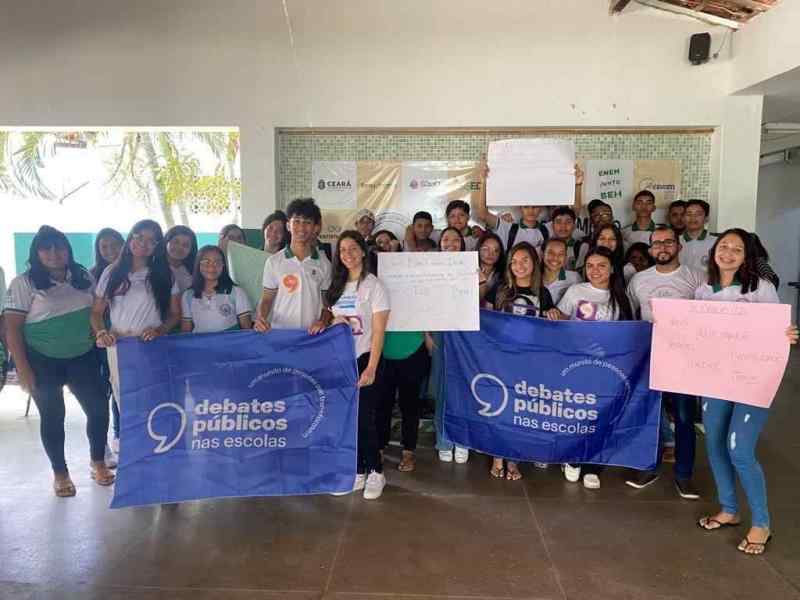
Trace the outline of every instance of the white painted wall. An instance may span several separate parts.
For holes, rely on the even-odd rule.
[[[242,138],[243,209],[245,225],[257,225],[274,204],[274,126],[720,126],[724,120],[725,96],[731,85],[731,61],[725,58],[696,68],[686,58],[690,34],[712,30],[716,48],[725,30],[640,6],[611,19],[606,0],[461,0],[350,0],[346,1],[287,0],[295,41],[293,53],[280,0],[28,0],[2,8],[0,27],[0,125],[33,126],[199,126],[240,126]]]
[[[780,163],[760,168],[758,192],[757,232],[770,253],[772,267],[782,279],[779,293],[782,301],[788,303],[796,303],[796,289],[787,287],[788,281],[800,281],[800,159],[796,157],[791,164]]]
[[[734,59],[734,66],[730,92],[739,92],[785,72],[800,66],[800,3],[796,0],[784,0],[776,6],[744,26],[732,36],[732,51]]]

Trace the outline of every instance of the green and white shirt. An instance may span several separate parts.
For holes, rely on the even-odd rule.
[[[741,285],[737,280],[731,285],[724,288],[717,285],[711,285],[707,283],[701,285],[696,289],[694,297],[696,300],[738,302],[767,303],[781,303],[776,290],[772,283],[764,279],[760,279],[758,283],[758,288],[743,295]]]
[[[93,300],[92,286],[82,291],[74,288],[71,283],[71,276],[68,271],[66,282],[54,282],[50,288],[43,290],[35,289],[29,275],[23,274],[17,277],[11,282],[5,302],[4,312],[22,314],[26,316],[23,332],[27,346],[38,353],[51,358],[66,359],[78,357],[90,351],[94,345],[94,340],[91,334],[90,317]]]
[[[243,315],[249,315],[252,309],[249,300],[241,287],[234,286],[229,294],[217,293],[209,297],[202,293],[201,298],[196,298],[192,288],[185,290],[182,296],[182,318],[193,322],[194,327],[193,332],[197,333],[220,332],[239,328],[239,317]]]
[[[680,242],[682,247],[679,254],[679,260],[681,265],[685,265],[704,274],[707,274],[708,268],[709,253],[715,242],[718,236],[704,229],[698,237],[693,239],[689,236],[687,232],[680,236]]]
[[[561,269],[557,278],[552,282],[545,286],[551,294],[552,301],[556,306],[558,304],[568,288],[582,281],[580,274],[574,271],[563,269]]]
[[[265,263],[262,283],[264,289],[277,292],[269,319],[272,328],[281,329],[293,328],[298,329],[306,329],[316,320],[320,318],[323,304],[322,295],[330,287],[332,265],[326,257],[315,249],[301,262],[288,246],[284,250],[269,257]]]
[[[650,244],[650,236],[654,230],[655,232],[656,224],[652,219],[646,228],[640,228],[636,221],[622,228],[621,232],[623,239],[625,251],[626,250],[635,243],[645,243],[649,248]]]

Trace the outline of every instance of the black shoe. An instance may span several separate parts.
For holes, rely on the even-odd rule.
[[[681,498],[689,500],[698,500],[701,496],[690,479],[681,479],[675,478],[675,486]]]
[[[645,488],[656,481],[660,476],[657,471],[641,471],[633,478],[626,480],[626,484],[634,488],[639,489]]]

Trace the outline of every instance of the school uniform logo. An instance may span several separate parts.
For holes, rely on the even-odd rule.
[[[233,307],[229,304],[227,303],[220,305],[219,310],[220,314],[225,317],[229,317],[233,315]]]
[[[292,294],[298,291],[300,287],[300,279],[294,274],[288,274],[283,276],[281,283],[288,293]]]

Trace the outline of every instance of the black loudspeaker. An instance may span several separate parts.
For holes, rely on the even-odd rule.
[[[707,62],[709,59],[711,40],[711,36],[709,33],[693,34],[690,39],[689,54],[689,61],[694,65],[698,65]]]

